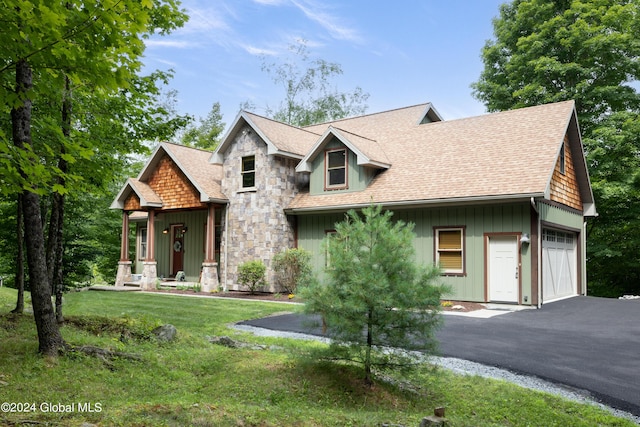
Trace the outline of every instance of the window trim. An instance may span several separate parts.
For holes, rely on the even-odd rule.
[[[146,260],[147,256],[148,244],[148,229],[145,225],[145,227],[138,227],[137,244],[137,256],[138,260]],[[144,235],[144,241],[143,238],[143,233]]]
[[[349,162],[348,157],[349,153],[346,147],[342,147],[338,148],[332,148],[325,150],[324,167],[324,172],[325,176],[324,183],[324,190],[333,190],[348,189],[348,170]],[[344,183],[331,185],[329,183],[329,154],[338,151],[344,152],[344,177]],[[343,168],[341,167],[330,168],[333,170]]]
[[[244,191],[254,190],[256,182],[256,155],[251,155],[249,156],[243,156],[241,159],[241,190]],[[253,175],[253,185],[249,186],[245,186],[245,176],[249,175]],[[245,161],[250,159],[254,160],[253,161],[253,169],[245,169]]]
[[[434,244],[434,262],[439,265],[440,257],[441,252],[461,252],[461,269],[446,269],[442,268],[442,274],[448,276],[466,276],[466,246],[465,242],[466,238],[466,226],[439,226],[433,228]],[[439,233],[442,231],[460,231],[461,235],[461,249],[439,249]]]

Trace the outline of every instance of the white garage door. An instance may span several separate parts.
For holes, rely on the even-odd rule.
[[[543,302],[547,302],[564,297],[572,296],[577,294],[577,254],[576,250],[577,240],[576,234],[548,229],[543,229],[542,255],[543,273]]]

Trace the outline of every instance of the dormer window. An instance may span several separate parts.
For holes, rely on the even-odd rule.
[[[242,188],[251,188],[255,187],[255,156],[248,156],[242,158]]]
[[[343,149],[334,149],[326,151],[325,156],[326,174],[325,172],[326,180],[326,184],[325,182],[326,189],[338,189],[347,187],[347,151],[344,147]]]

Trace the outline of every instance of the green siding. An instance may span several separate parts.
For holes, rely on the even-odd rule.
[[[195,282],[199,280],[200,273],[205,255],[204,251],[205,247],[205,230],[207,218],[207,211],[183,211],[185,212],[167,213],[161,213],[157,215],[155,223],[155,256],[157,263],[157,271],[158,277],[170,277],[170,257],[172,256],[171,235],[162,233],[165,228],[169,228],[173,224],[184,224],[188,229],[184,236],[184,269],[186,276],[186,281]],[[142,263],[139,259],[136,263],[135,273],[142,274]],[[219,223],[221,209],[216,209],[216,222]],[[146,227],[146,222],[140,222],[138,227]]]
[[[357,165],[357,160],[356,155],[347,148],[348,170],[348,188],[339,190],[326,190],[329,192],[352,192],[364,190],[373,177],[375,171],[371,168]],[[324,151],[317,155],[312,164],[312,170],[310,178],[310,194],[316,195],[325,193],[325,157]],[[325,146],[325,150],[335,148],[346,148],[340,141],[335,138]]]
[[[453,294],[447,298],[471,301],[484,301],[485,287],[485,233],[530,233],[530,205],[526,203],[483,206],[473,206],[454,208],[415,209],[395,210],[394,219],[413,223],[415,236],[414,245],[416,252],[416,261],[422,264],[431,264],[435,261],[434,250],[434,227],[460,226],[465,228],[465,276],[443,276],[443,281],[452,286]],[[344,218],[344,214],[332,214],[330,215],[303,215],[298,218],[298,246],[312,252],[314,268],[321,278],[324,265],[324,253],[321,243],[326,231],[334,228],[334,224]],[[521,294],[531,302],[531,265],[528,247],[522,247]]]
[[[581,214],[544,203],[538,203],[537,205],[541,221],[575,229],[577,230],[581,230],[583,226],[583,217]]]

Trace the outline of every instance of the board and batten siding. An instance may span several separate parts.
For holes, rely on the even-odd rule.
[[[161,213],[156,216],[155,227],[155,255],[157,263],[157,271],[158,277],[170,277],[171,258],[173,250],[171,246],[172,237],[170,233],[164,234],[163,230],[177,224],[182,224],[189,229],[185,234],[183,242],[184,254],[184,270],[187,282],[198,282],[205,255],[205,229],[207,217],[207,211],[184,211],[173,213]],[[142,274],[142,261],[137,259],[135,273]],[[220,224],[220,214],[222,207],[216,210],[216,223]],[[140,222],[137,228],[146,227],[146,222]]]
[[[323,151],[313,160],[312,167],[312,172],[310,178],[310,194],[315,195],[322,194],[328,192],[351,192],[364,190],[375,174],[375,169],[357,165],[357,160],[356,155],[338,140],[335,138],[325,146]],[[332,149],[346,149],[347,155],[347,188],[325,190],[325,152]]]
[[[443,282],[451,285],[452,293],[445,298],[481,302],[485,301],[485,233],[531,233],[530,224],[530,203],[510,203],[481,206],[473,206],[450,208],[395,209],[393,219],[414,223],[416,262],[423,264],[433,264],[435,260],[435,250],[434,227],[464,227],[464,253],[465,275],[442,275]],[[344,220],[344,214],[326,214],[322,215],[302,215],[298,217],[298,246],[313,253],[313,268],[322,280],[325,264],[325,254],[321,242],[327,231],[335,228],[335,223]],[[531,300],[531,263],[528,248],[522,248],[521,286],[521,294]]]

